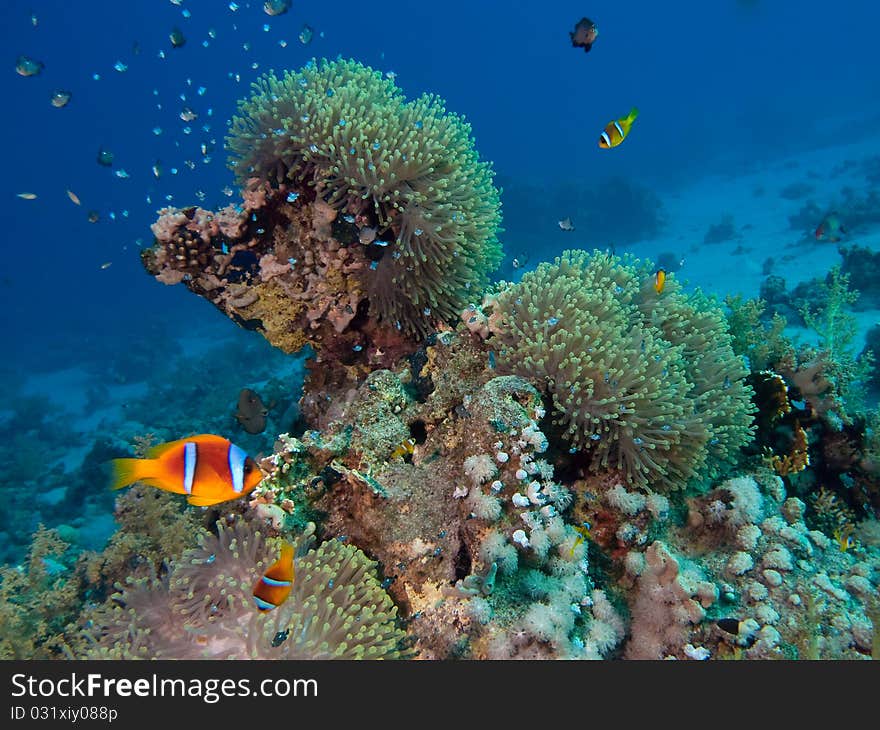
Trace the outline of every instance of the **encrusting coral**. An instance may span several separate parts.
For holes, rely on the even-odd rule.
[[[496,336],[488,342],[498,351],[499,368],[529,377],[547,390],[553,402],[556,421],[574,450],[588,454],[591,470],[619,469],[633,485],[680,489],[693,477],[717,471],[751,436],[751,389],[745,384],[746,368],[733,354],[722,311],[701,293],[685,295],[671,278],[660,295],[654,290],[651,266],[638,260],[570,250],[552,264],[545,263],[488,299],[487,330]]]
[[[376,564],[355,547],[333,540],[313,549],[314,538],[308,532],[299,539],[296,550],[294,587],[285,603],[267,614],[258,612],[251,593],[255,582],[274,560],[272,545],[252,523],[237,517],[230,525],[218,521],[217,534],[202,538],[199,547],[185,552],[164,576],[131,582],[120,589],[110,602],[87,615],[80,653],[87,658],[238,658],[269,659],[388,659],[406,656],[405,634],[396,624],[396,608],[376,578]]]
[[[452,320],[471,293],[481,290],[487,273],[500,263],[501,251],[496,235],[500,219],[500,198],[492,182],[493,171],[474,151],[470,127],[460,116],[446,112],[440,99],[429,94],[407,103],[393,81],[354,61],[318,61],[278,78],[271,73],[256,81],[252,98],[242,101],[227,138],[232,167],[243,186],[254,178],[314,196],[352,218],[357,245],[373,263],[356,272],[358,283],[370,303],[371,315],[388,324],[399,323],[407,334],[425,335],[437,320]]]

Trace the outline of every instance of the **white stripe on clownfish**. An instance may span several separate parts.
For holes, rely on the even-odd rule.
[[[292,581],[280,580],[273,579],[266,576],[261,577],[261,581],[270,586],[277,586],[284,587],[292,585]]]
[[[604,130],[601,135],[602,140],[604,141],[606,145],[610,147],[611,143],[610,139],[608,135]]]
[[[265,601],[254,595],[255,602],[259,610],[260,609],[266,611],[271,610],[277,607],[275,604]]]
[[[244,466],[247,455],[242,449],[234,444],[230,444],[228,452],[228,460],[233,487],[234,492],[239,493],[243,490],[244,484]]]
[[[625,136],[623,130],[618,122],[619,121],[615,121],[613,122],[614,126],[622,138]]]
[[[184,449],[184,483],[183,485],[185,494],[191,494],[193,486],[197,461],[197,444],[194,442],[186,442]]]

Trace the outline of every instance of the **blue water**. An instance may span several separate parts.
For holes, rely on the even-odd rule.
[[[790,0],[658,2],[526,3],[450,0],[443,2],[294,2],[289,13],[273,18],[262,12],[262,2],[242,2],[235,13],[221,0],[48,2],[4,0],[1,34],[5,52],[0,89],[7,111],[0,124],[5,145],[0,197],[4,230],[0,299],[6,345],[0,372],[6,404],[20,397],[24,374],[78,368],[146,386],[194,342],[223,341],[229,392],[248,384],[247,359],[279,357],[257,335],[236,330],[219,312],[181,287],[164,287],[143,273],[137,251],[152,242],[149,226],[162,205],[226,204],[222,188],[233,183],[222,152],[226,123],[253,78],[270,69],[300,68],[310,57],[349,57],[393,73],[408,96],[433,91],[470,120],[480,154],[494,162],[500,183],[511,190],[569,183],[600,190],[608,179],[623,179],[663,199],[710,176],[758,172],[784,157],[870,137],[880,122],[880,79],[876,72],[876,38],[880,9],[874,2],[851,1],[842,6]],[[517,197],[506,222],[509,257],[528,247],[529,266],[570,244],[554,223],[568,213],[541,199],[523,207]],[[597,149],[599,132],[634,105],[642,111],[627,142],[611,152]],[[27,424],[38,448],[55,416],[64,421],[62,403],[81,400],[63,390]],[[589,55],[571,46],[567,34],[584,13],[597,22],[601,35]],[[614,231],[627,208],[611,199],[592,229]],[[13,71],[19,53],[45,63],[42,74],[24,79]],[[58,87],[74,94],[67,108],[52,108],[48,97]],[[186,46],[172,50],[167,34],[177,25],[186,36]],[[112,169],[95,163],[100,147],[114,152]],[[309,46],[296,39],[304,23],[315,29]],[[186,123],[178,116],[185,105],[199,114]],[[101,402],[112,407],[120,396],[108,391]],[[157,181],[150,169],[159,159],[164,173]],[[80,430],[80,450],[95,436]],[[86,221],[89,209],[101,214],[97,224]],[[77,207],[65,195],[68,188],[83,202]],[[35,201],[15,197],[23,191],[37,194]],[[214,147],[206,163],[200,144]],[[53,459],[64,442],[55,436]],[[117,60],[127,65],[125,73],[113,69]]]

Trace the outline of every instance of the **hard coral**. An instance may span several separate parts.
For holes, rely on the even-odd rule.
[[[440,99],[428,94],[408,103],[392,81],[354,61],[321,61],[279,78],[270,73],[255,82],[252,98],[242,101],[227,140],[233,168],[242,183],[252,178],[319,196],[337,211],[345,211],[357,227],[356,245],[370,255],[375,266],[365,267],[358,274],[361,289],[367,294],[372,315],[411,334],[425,335],[437,320],[450,320],[485,282],[485,275],[499,263],[502,254],[496,236],[500,218],[499,194],[492,182],[493,171],[474,151],[470,126],[460,117],[445,110]]]
[[[744,382],[746,367],[734,356],[721,309],[702,294],[685,295],[671,279],[660,296],[653,288],[650,265],[628,258],[623,260],[607,254],[569,251],[552,264],[543,264],[497,295],[489,321],[496,338],[500,367],[540,382],[552,399],[557,419],[573,449],[587,453],[592,470],[621,469],[628,481],[639,486],[681,487],[693,476],[713,472],[750,438],[751,390]]]

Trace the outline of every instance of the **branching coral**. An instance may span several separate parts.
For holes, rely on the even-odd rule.
[[[319,61],[279,78],[269,73],[254,84],[254,95],[241,103],[227,140],[233,168],[242,182],[254,178],[299,189],[311,189],[334,208],[369,223],[359,229],[359,241],[375,250],[374,266],[361,273],[361,285],[368,295],[372,313],[385,323],[400,323],[406,332],[424,335],[435,320],[450,320],[466,302],[472,287],[475,292],[485,283],[485,275],[499,263],[501,251],[496,236],[500,218],[499,193],[492,184],[492,170],[474,151],[470,126],[460,117],[445,110],[440,99],[428,94],[408,103],[392,81],[354,61]]]
[[[733,354],[721,310],[703,294],[686,295],[670,280],[661,296],[653,288],[650,266],[637,260],[574,251],[525,275],[519,284],[507,287],[496,296],[489,322],[498,342],[499,366],[540,382],[551,395],[557,418],[573,448],[588,453],[592,470],[620,469],[631,483],[672,488],[683,486],[691,477],[715,470],[750,438],[750,389],[743,381],[747,370]]]
[[[396,625],[396,608],[376,578],[376,564],[355,547],[333,540],[313,549],[310,534],[300,539],[296,552],[294,585],[286,602],[267,615],[257,612],[251,593],[256,580],[272,561],[275,552],[262,534],[241,518],[230,527],[218,522],[218,535],[202,538],[200,547],[186,552],[167,576],[133,582],[114,595],[112,603],[92,613],[84,634],[84,655],[94,657],[156,658],[361,659],[397,658],[405,654],[403,631]]]
[[[859,410],[864,402],[864,388],[873,364],[873,355],[869,352],[857,357],[853,345],[857,330],[857,320],[848,310],[860,294],[849,287],[849,276],[836,267],[830,272],[825,282],[820,283],[820,299],[825,304],[816,311],[806,304],[802,310],[802,315],[807,326],[815,331],[819,338],[820,360],[825,363],[823,371],[833,388],[833,395],[839,399],[841,405],[852,411]]]
[[[741,295],[726,297],[725,302],[729,310],[728,319],[733,351],[737,355],[747,357],[752,371],[764,370],[773,364],[794,359],[794,347],[784,334],[787,321],[782,315],[775,312],[769,322],[765,321],[766,302],[760,299],[743,299]]]
[[[18,568],[0,566],[0,659],[28,659],[52,657],[65,650],[66,642],[62,636],[67,623],[74,620],[81,599],[80,592],[82,585],[81,578],[62,562],[69,546],[60,538],[55,530],[48,530],[41,525],[34,535],[26,566]]]

